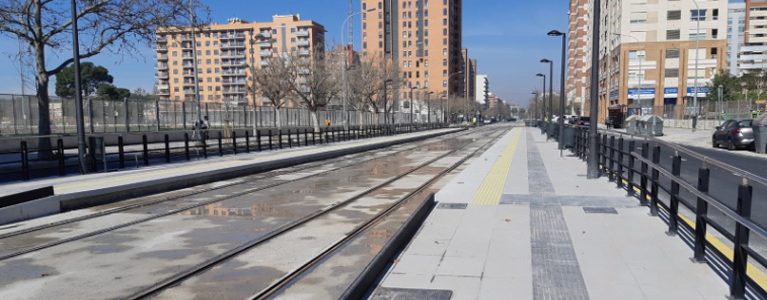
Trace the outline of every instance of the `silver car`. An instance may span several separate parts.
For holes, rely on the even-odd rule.
[[[744,120],[728,120],[722,123],[722,125],[717,127],[712,138],[712,146],[716,148],[724,146],[731,150],[735,150],[741,148],[746,148],[751,149],[754,145],[754,135],[752,127],[752,119],[746,119]]]

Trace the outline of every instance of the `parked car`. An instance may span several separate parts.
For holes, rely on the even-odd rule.
[[[583,117],[578,117],[576,120],[575,125],[582,126],[590,126],[590,117],[586,117],[582,116]]]
[[[722,123],[722,125],[717,127],[712,137],[712,145],[714,148],[725,147],[732,151],[741,148],[746,148],[750,149],[754,147],[754,135],[752,127],[752,119],[745,119],[743,120],[728,120]]]

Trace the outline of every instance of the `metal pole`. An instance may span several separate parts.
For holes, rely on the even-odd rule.
[[[202,123],[201,98],[200,100],[198,73],[197,59],[196,36],[195,28],[196,24],[196,16],[194,10],[193,4],[194,4],[193,0],[189,0],[189,6],[191,17],[191,27],[192,31],[191,35],[192,41],[193,63],[194,69],[195,97],[197,108],[197,113],[198,121]]]
[[[549,64],[550,68],[549,81],[549,98],[548,109],[549,107],[548,116],[549,122],[551,122],[553,118],[554,113],[553,102],[553,69],[554,61],[550,59]],[[549,137],[551,134],[551,132],[549,132]]]
[[[76,0],[71,0],[72,26],[73,48],[73,58],[75,81],[75,93],[76,117],[76,121],[78,145],[78,160],[81,175],[87,173],[87,169],[85,157],[86,153],[85,128],[84,123],[83,108],[80,77],[79,39],[78,34],[77,11]]]
[[[567,36],[564,32],[562,35],[562,49],[561,58],[560,65],[561,63],[560,80],[560,105],[559,128],[559,132],[558,137],[559,143],[558,147],[560,151],[560,157],[563,157],[564,143],[564,125],[565,103],[565,82],[566,64]]]
[[[598,145],[597,128],[599,108],[598,106],[599,90],[599,67],[600,59],[599,55],[600,45],[601,0],[594,0],[593,4],[592,46],[591,78],[590,87],[590,116],[589,139],[589,150],[587,174],[587,179],[597,179],[601,176],[598,167]]]
[[[695,61],[695,71],[694,86],[695,86],[693,90],[694,94],[694,104],[693,104],[695,111],[693,115],[692,129],[693,133],[696,130],[699,112],[698,105],[698,87],[699,57],[700,25],[700,10],[697,1],[692,0],[696,7],[696,11],[697,15],[696,20],[696,38]]]

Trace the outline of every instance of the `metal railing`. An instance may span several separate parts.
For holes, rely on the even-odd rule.
[[[160,101],[156,96],[140,97],[133,97],[119,101],[89,98],[84,101],[84,115],[86,132],[91,134],[100,133],[167,131],[186,129],[191,129],[198,118],[196,101]],[[242,129],[311,126],[312,121],[310,112],[304,108],[283,108],[279,110],[268,106],[254,106],[250,104],[202,103],[200,109],[200,115],[209,117],[211,128],[229,128]],[[0,136],[37,135],[39,126],[38,104],[36,96],[5,95],[0,94]],[[76,132],[74,100],[52,96],[49,105],[51,134],[72,134]],[[348,111],[350,126],[384,125],[394,119],[394,123],[402,124],[410,123],[410,112],[398,112],[393,115],[369,111]],[[318,112],[319,123],[324,125],[326,120],[333,125],[343,125],[344,115],[342,110],[327,109]],[[415,113],[412,119],[414,123],[428,123],[429,117],[423,113]],[[432,111],[431,121],[439,120],[440,112]]]
[[[136,168],[165,163],[188,161],[195,159],[206,159],[210,156],[218,156],[283,149],[415,132],[447,127],[443,124],[432,123],[430,124],[413,124],[350,126],[347,130],[339,126],[322,127],[318,132],[308,127],[258,129],[254,131],[243,129],[229,131],[223,130],[209,130],[196,137],[194,133],[186,131],[158,132],[154,133],[90,135],[87,159],[88,173],[105,172],[130,168]],[[0,151],[0,182],[26,180],[79,173],[78,165],[77,142],[74,137],[51,136],[45,138],[35,137],[15,139],[16,145]],[[52,149],[40,150],[39,143],[50,143]],[[95,138],[101,141],[95,144]]]
[[[601,172],[632,196],[637,196],[641,204],[649,207],[651,215],[662,215],[668,223],[668,233],[681,235],[693,247],[693,260],[715,264],[710,260],[716,259],[719,265],[724,265],[730,288],[730,296],[736,299],[766,297],[764,282],[755,282],[749,273],[767,269],[767,260],[763,254],[767,248],[767,232],[764,215],[752,215],[753,200],[763,200],[767,192],[767,179],[680,146],[657,139],[636,136],[617,131],[601,130],[598,137],[599,145],[598,159]],[[575,139],[570,150],[578,157],[586,161],[591,154],[588,150],[589,134],[587,127],[576,127]],[[717,237],[707,238],[708,233],[720,236],[731,246],[724,245]],[[749,266],[749,258],[756,262],[757,266]],[[712,183],[719,185],[715,189],[710,188]],[[687,210],[683,214],[679,205]],[[716,175],[712,181],[712,169]],[[692,220],[684,214],[693,215]],[[706,256],[707,251],[715,256]]]

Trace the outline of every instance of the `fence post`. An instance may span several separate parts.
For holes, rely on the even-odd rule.
[[[261,130],[259,129],[260,130],[256,130],[256,136],[257,148],[257,152],[261,152],[262,151],[261,140]]]
[[[237,155],[238,153],[237,137],[236,130],[232,130],[232,141],[234,154]]]
[[[627,182],[628,183],[627,188],[627,195],[631,197],[635,195],[634,189],[635,185],[633,180],[635,172],[635,158],[632,153],[636,148],[636,143],[634,140],[630,140],[628,146],[627,153],[629,153],[628,159]]]
[[[273,143],[272,139],[273,134],[272,129],[269,129],[268,134],[269,149],[270,151],[273,150]]]
[[[118,139],[118,152],[119,168],[124,170],[125,166],[124,145],[124,139],[122,135],[117,137],[117,141]]]
[[[65,176],[66,174],[66,160],[65,162],[66,157],[65,155],[63,141],[62,139],[58,139],[57,142],[58,153],[59,173],[60,176]]]
[[[149,166],[149,161],[148,142],[146,134],[142,135],[143,156],[143,161],[145,166]]]
[[[288,144],[289,148],[292,148],[292,129],[288,129]]]
[[[669,233],[674,234],[678,233],[678,214],[679,198],[680,186],[676,178],[671,180],[669,221]],[[679,178],[681,173],[681,166],[682,160],[677,151],[672,160],[672,175]]]
[[[26,141],[21,141],[20,144],[22,176],[23,180],[26,181],[30,180],[29,156],[28,149],[28,145]]]
[[[623,175],[624,167],[623,168],[624,160],[624,147],[625,143],[623,136],[620,136],[619,140],[618,141],[618,156],[617,175],[618,173],[617,180],[617,186],[620,188],[624,188],[624,173]]]
[[[615,173],[615,152],[616,140],[614,135],[611,135],[609,141],[609,157],[608,176],[608,180],[612,181],[616,180]]]
[[[185,132],[184,135],[184,145],[185,157],[186,161],[190,161],[191,159],[189,145],[189,137],[188,133]]]
[[[694,259],[698,262],[705,262],[705,246],[706,242],[705,238],[707,229],[707,224],[706,217],[708,210],[708,203],[701,198],[697,198],[696,209],[695,234],[694,247]],[[708,193],[709,189],[709,185],[710,171],[706,165],[699,169],[698,176],[698,191],[704,193]]]
[[[646,205],[647,200],[648,168],[648,164],[644,161],[642,161],[641,165],[640,188],[640,204]],[[649,159],[649,143],[645,141],[642,145],[642,151],[641,151],[643,159]]]
[[[250,153],[250,148],[249,135],[249,131],[246,130],[245,133],[245,139],[246,153]]]
[[[279,149],[283,149],[283,141],[282,130],[280,129],[278,129],[278,147]]]
[[[222,131],[218,131],[218,145],[219,155],[222,156],[223,156],[223,144]]]
[[[749,229],[742,224],[736,222],[735,231],[733,261],[732,267],[733,271],[730,288],[730,296],[735,299],[743,299],[745,295],[747,276],[747,255],[746,248],[749,243]],[[751,209],[753,189],[749,184],[747,179],[743,177],[743,182],[738,188],[738,192],[737,213],[741,216],[747,219],[751,219]]]
[[[308,129],[305,128],[304,131],[304,142],[305,146],[309,146],[308,133]]]
[[[651,172],[651,181],[652,179],[650,198],[651,196],[650,211],[651,216],[657,216],[658,207],[659,179],[660,181],[659,171],[657,168],[653,168]],[[652,161],[657,167],[660,162],[660,158],[661,150],[660,146],[653,147]]]
[[[207,143],[207,137],[202,139],[203,156],[206,160],[208,158]]]
[[[182,115],[183,129],[187,129],[187,122],[186,105],[186,101],[184,101],[180,104],[182,104]]]
[[[165,133],[164,137],[165,153],[165,157],[166,163],[170,163],[171,159],[170,150],[170,144],[169,135]]]

